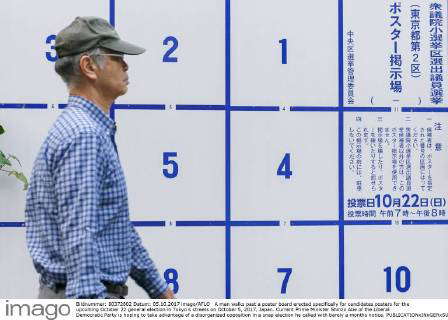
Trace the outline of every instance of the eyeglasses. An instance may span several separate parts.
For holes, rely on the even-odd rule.
[[[109,56],[121,58],[120,59],[121,62],[126,64],[125,60],[124,59],[124,55],[122,54],[117,54],[109,53],[111,54],[105,53],[100,53],[96,54],[92,54],[88,56]]]

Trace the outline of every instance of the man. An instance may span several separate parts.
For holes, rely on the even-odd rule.
[[[158,272],[143,246],[129,218],[126,185],[114,140],[115,122],[108,116],[111,105],[116,98],[126,93],[128,84],[127,63],[122,59],[125,54],[138,55],[146,50],[121,40],[115,30],[106,20],[95,17],[78,17],[56,36],[56,50],[59,58],[54,68],[67,85],[70,94],[67,107],[57,119],[44,142],[34,163],[26,205],[27,244],[36,269],[40,276],[39,298],[113,298],[124,297],[127,293],[126,281],[129,275],[153,298],[173,298],[173,294]]]

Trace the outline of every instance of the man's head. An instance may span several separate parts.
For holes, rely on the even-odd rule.
[[[118,96],[124,94],[127,90],[128,79],[126,71],[128,67],[122,56],[126,54],[135,55],[145,52],[145,49],[121,40],[114,28],[105,20],[97,17],[77,17],[70,25],[57,34],[55,46],[58,56],[55,66],[55,70],[59,74],[70,89],[84,85],[92,86],[112,96],[114,95]]]

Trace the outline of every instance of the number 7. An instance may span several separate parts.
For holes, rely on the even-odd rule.
[[[292,272],[292,268],[278,268],[277,271],[279,273],[285,273],[285,277],[283,280],[281,290],[281,294],[285,294],[286,292],[287,285],[291,274]]]

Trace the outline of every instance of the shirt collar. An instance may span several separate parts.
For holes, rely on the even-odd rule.
[[[70,95],[68,101],[68,107],[71,106],[80,107],[96,122],[102,127],[107,130],[111,134],[115,134],[116,129],[116,125],[114,121],[99,107],[89,100],[83,97]]]

